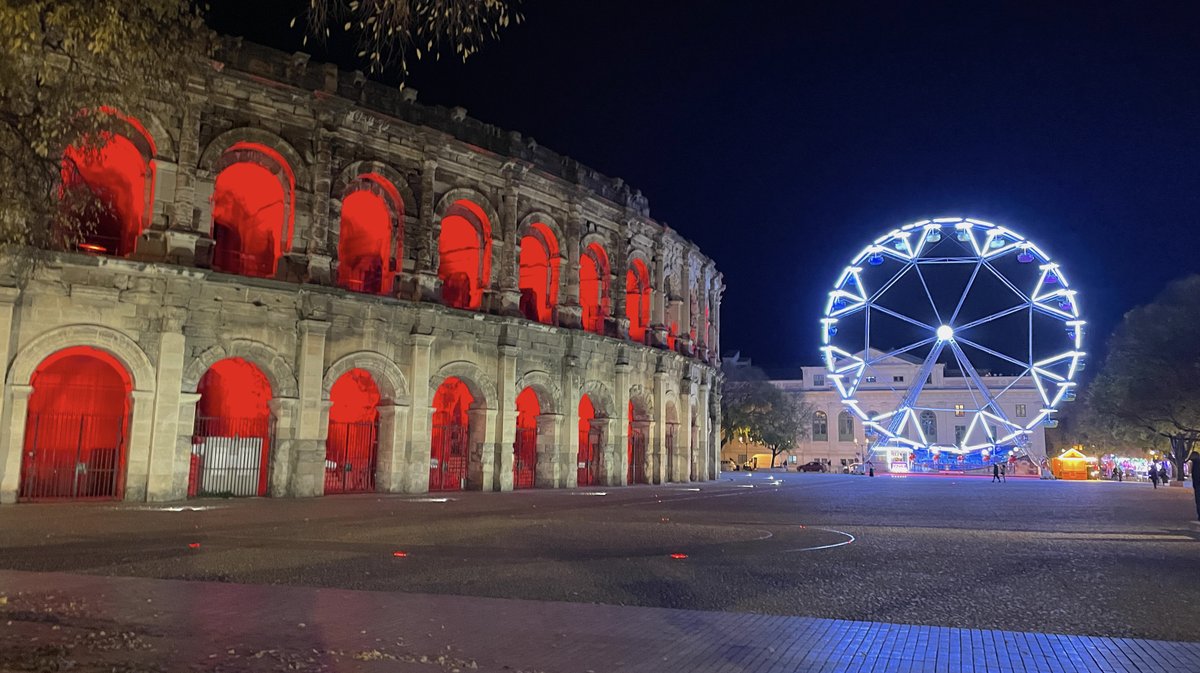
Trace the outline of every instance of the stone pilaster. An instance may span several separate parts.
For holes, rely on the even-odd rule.
[[[379,414],[379,429],[376,477],[376,491],[385,493],[404,492],[406,488],[406,471],[410,469],[407,458],[407,439],[405,432],[408,426],[409,407],[401,405],[382,405],[378,408]]]
[[[629,415],[628,414],[630,365],[626,362],[619,362],[615,367],[614,402],[615,406],[613,422],[615,428],[610,425],[609,440],[605,457],[603,461],[603,474],[607,485],[622,485],[626,483],[628,470]]]
[[[581,259],[581,249],[580,242],[583,229],[586,224],[578,207],[574,205],[564,228],[564,245],[565,264],[560,273],[561,282],[559,298],[559,324],[565,327],[579,329],[582,324],[582,311],[579,299],[579,266]]]
[[[297,497],[319,494],[310,491],[323,487],[324,450],[314,440],[297,440],[297,412],[300,406],[300,400],[296,398],[273,398],[269,403],[273,432],[273,439],[269,459],[268,494],[272,497]],[[316,453],[320,454],[319,463],[322,468],[320,484],[313,485],[311,474],[301,478],[305,471],[299,466],[312,464]]]
[[[430,387],[430,362],[431,348],[435,338],[430,334],[412,334],[411,380],[411,410],[408,416],[408,432],[409,442],[399,490],[408,493],[428,492],[429,488],[430,461],[431,457],[432,403]]]
[[[34,389],[29,385],[8,384],[5,388],[6,392],[3,411],[0,415],[0,421],[8,430],[3,447],[0,451],[4,457],[2,477],[0,475],[0,503],[9,504],[16,503],[19,491],[21,462],[23,457],[28,401]]]
[[[493,437],[497,448],[494,462],[496,467],[495,480],[491,486],[492,490],[505,491],[512,490],[516,417],[516,387],[517,383],[516,364],[518,346],[510,344],[502,344],[497,347],[497,386],[496,415],[498,427],[489,426],[489,435]]]
[[[664,369],[659,368],[653,375],[654,396],[653,401],[654,407],[651,411],[652,417],[659,422],[652,424],[647,449],[647,475],[649,483],[656,484],[671,480],[671,476],[667,470],[670,460],[667,454],[666,434],[667,424],[667,407],[666,392],[668,375]]]
[[[126,468],[123,499],[127,501],[140,502],[147,500],[147,494],[155,398],[155,392],[146,390],[133,390],[130,394],[131,401],[126,442]]]
[[[299,386],[293,439],[295,450],[290,485],[287,490],[291,496],[300,497],[322,495],[324,491],[325,444],[328,422],[328,402],[324,400],[323,381],[326,337],[330,326],[327,322],[312,320],[301,320],[298,324],[299,335],[295,369]]]
[[[708,460],[709,454],[709,405],[710,387],[705,379],[698,387],[696,411],[697,417],[697,446],[692,446],[692,480],[709,480]]]
[[[500,228],[502,235],[498,254],[493,253],[499,268],[493,270],[497,280],[495,285],[498,304],[493,310],[501,315],[520,316],[519,304],[520,298],[517,251],[519,243],[518,219],[519,211],[519,191],[518,184],[510,178],[506,184],[500,200],[499,208]]]
[[[667,343],[667,322],[666,309],[667,287],[665,275],[665,255],[660,236],[659,241],[659,249],[654,257],[652,283],[649,345],[657,347],[665,347]]]
[[[559,462],[562,466],[560,485],[564,487],[577,487],[579,446],[578,425],[579,419],[578,410],[581,398],[581,384],[579,368],[578,342],[572,337],[568,345],[568,350],[562,361],[559,407],[565,421],[561,427],[562,432],[557,443],[559,450]]]
[[[181,447],[177,440],[183,430],[180,426],[183,370],[186,356],[185,338],[182,332],[186,319],[186,311],[177,309],[162,318],[162,331],[158,336],[158,353],[153,420],[149,461],[146,499],[150,501],[178,500],[186,497],[187,475],[190,462],[190,444]],[[192,428],[190,423],[186,431],[190,434]]]
[[[419,301],[434,302],[440,301],[440,282],[438,275],[439,250],[438,245],[438,224],[436,220],[436,174],[438,163],[435,159],[427,159],[423,162],[420,180],[418,231],[414,241],[414,269],[416,281],[416,295],[412,298]]]
[[[13,317],[15,304],[20,296],[20,289],[0,286],[0,386],[8,379],[8,371],[12,356],[11,352],[14,328]],[[22,452],[22,444],[16,444],[15,453],[10,452],[13,444],[4,442],[0,447],[0,502],[14,502],[19,484],[19,476]],[[3,428],[9,428],[9,434],[15,434],[14,420],[20,424],[22,437],[25,417],[24,411],[18,415],[12,414],[10,408],[11,393],[0,395],[0,419],[3,419]]]
[[[537,454],[535,478],[535,487],[540,488],[554,488],[564,486],[566,469],[575,465],[574,461],[564,461],[559,445],[560,429],[564,428],[565,415],[560,414],[544,413],[537,416]]]

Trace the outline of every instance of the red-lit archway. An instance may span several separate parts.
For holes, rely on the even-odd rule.
[[[649,274],[645,263],[639,259],[635,259],[631,264],[626,276],[626,314],[629,321],[629,331],[630,339],[636,342],[645,343],[647,330],[650,320],[650,298],[651,288]]]
[[[580,268],[580,285],[579,290],[584,329],[599,334],[605,334],[605,320],[609,312],[609,286],[610,268],[606,252],[596,243],[591,243],[585,249],[581,257]]]
[[[465,490],[470,458],[469,454],[470,428],[469,411],[475,400],[464,382],[457,378],[449,377],[439,387],[434,396],[429,491]]]
[[[395,186],[385,179],[375,174],[365,174],[358,177],[348,188],[342,202],[338,253],[339,257],[338,282],[341,287],[358,292],[387,295],[391,293],[394,275],[402,257],[403,203]]]
[[[62,165],[63,201],[69,216],[79,222],[79,231],[72,233],[79,239],[70,241],[71,245],[85,251],[124,257],[133,254],[137,240],[152,218],[156,148],[152,139],[140,122],[104,107],[100,112],[112,118],[115,128],[101,132],[94,142],[85,142],[70,146],[64,153]]]
[[[290,168],[279,153],[262,145],[239,142],[225,152],[221,160],[224,167],[217,176],[212,201],[214,251],[212,263],[213,268],[224,272],[257,277],[274,277],[280,256],[290,247],[294,210],[295,179]]]
[[[112,355],[94,348],[81,346],[61,350],[44,360],[34,372],[27,416],[19,495],[21,500],[63,499],[117,499],[123,493],[130,405],[131,378],[125,368]]]
[[[627,457],[628,461],[627,472],[627,484],[648,483],[646,468],[647,446],[647,435],[646,420],[643,414],[637,414],[635,405],[631,399],[628,406],[628,428]]]
[[[538,428],[537,419],[542,412],[536,392],[531,388],[525,388],[518,396],[516,400],[517,415],[514,448],[514,489],[534,488],[536,478]]]
[[[600,476],[600,462],[602,454],[602,432],[595,420],[595,409],[589,396],[585,394],[581,398],[578,408],[578,425],[577,486],[588,486],[598,484]]]
[[[490,223],[483,209],[471,201],[463,199],[453,203],[442,220],[439,237],[439,277],[442,283],[442,297],[444,303],[455,308],[480,309],[484,289],[490,284],[491,252],[492,248]]]
[[[241,358],[228,358],[214,363],[200,380],[197,390],[201,396],[197,403],[192,445],[192,462],[189,477],[189,496],[206,495],[263,496],[267,495],[271,433],[271,416],[269,404],[272,398],[272,390],[268,379],[256,366]]]
[[[529,233],[521,239],[519,266],[520,310],[527,319],[549,324],[554,322],[554,308],[557,304],[559,265],[559,252],[556,238],[548,226],[543,223],[533,223],[529,229]]]
[[[363,369],[352,369],[339,377],[331,388],[329,420],[326,444],[325,477],[325,494],[374,492],[375,478],[378,447],[379,414],[378,407],[381,396],[371,374]]]

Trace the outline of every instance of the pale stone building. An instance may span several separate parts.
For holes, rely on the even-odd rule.
[[[0,339],[5,387],[0,410],[0,501],[95,498],[159,501],[206,494],[307,496],[356,491],[411,492],[706,480],[718,475],[719,384],[717,359],[723,277],[695,245],[652,218],[641,193],[519,135],[468,118],[464,110],[420,106],[413,91],[396,91],[347,72],[249,44],[229,42],[212,69],[188,75],[185,98],[119,112],[127,128],[106,146],[97,165],[78,165],[69,185],[111,195],[111,216],[78,251],[58,253],[23,287],[0,278]]]

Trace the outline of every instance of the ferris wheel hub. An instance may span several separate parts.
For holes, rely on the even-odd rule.
[[[955,331],[948,325],[942,325],[937,328],[936,333],[937,338],[942,341],[947,341],[952,339]]]

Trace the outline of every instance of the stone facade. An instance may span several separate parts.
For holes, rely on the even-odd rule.
[[[375,489],[384,492],[424,492],[429,486],[433,395],[443,381],[454,376],[471,392],[471,489],[511,490],[517,394],[530,387],[538,396],[536,487],[576,486],[577,409],[585,393],[595,407],[602,448],[598,483],[625,484],[627,427],[646,435],[645,473],[648,483],[713,479],[718,475],[720,384],[717,365],[722,277],[695,246],[649,216],[647,200],[624,184],[538,146],[533,140],[469,119],[463,110],[419,106],[413,92],[388,89],[346,72],[248,44],[229,43],[211,69],[189,76],[185,99],[126,112],[138,118],[154,146],[152,200],[134,252],[125,258],[59,253],[22,287],[0,287],[0,340],[5,388],[0,415],[0,502],[14,502],[20,493],[29,401],[38,364],[65,348],[87,345],[112,355],[128,373],[131,386],[120,498],[133,501],[170,501],[187,496],[199,382],[211,365],[226,358],[242,358],[265,374],[271,389],[272,442],[268,464],[270,496],[322,496],[331,388],[340,375],[357,368],[369,372],[380,392]],[[254,278],[215,271],[213,196],[217,176],[242,146],[266,147],[290,174],[288,217],[293,223],[273,277]],[[357,175],[382,175],[395,187],[403,207],[395,233],[402,251],[394,261],[395,281],[386,295],[352,292],[338,287],[340,201]],[[477,311],[443,306],[438,264],[440,223],[454,202],[476,203],[490,221],[490,265]],[[518,283],[521,234],[535,221],[557,236],[557,301],[548,324],[522,317]],[[609,258],[608,301],[601,334],[581,330],[579,262],[582,248],[598,242]],[[635,259],[650,269],[649,320],[642,343],[630,339],[625,307],[625,273]]]

